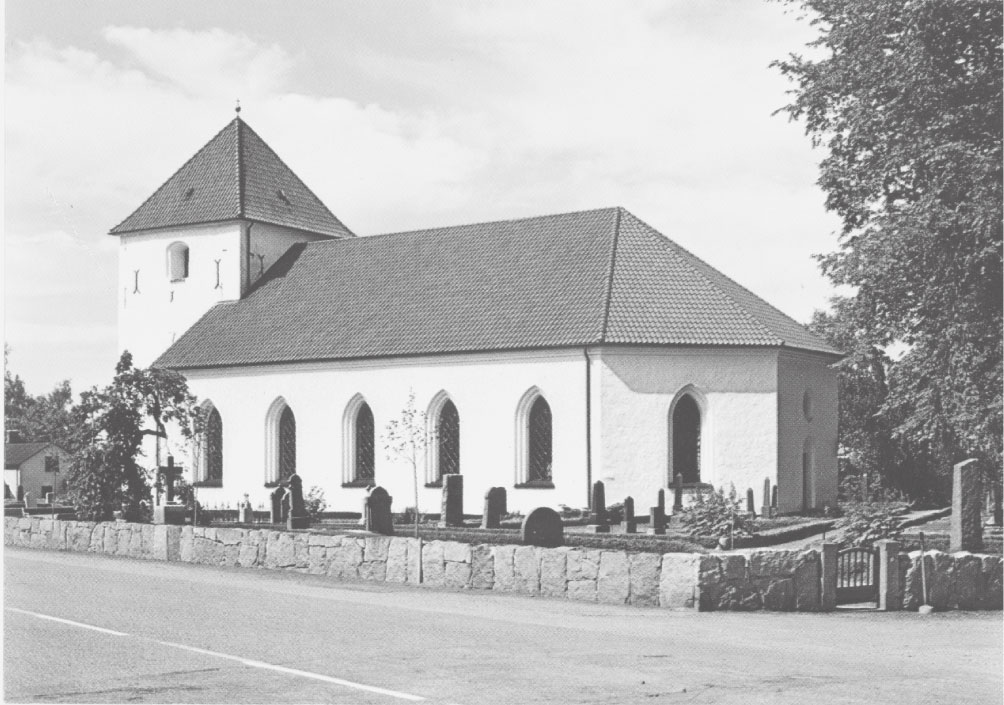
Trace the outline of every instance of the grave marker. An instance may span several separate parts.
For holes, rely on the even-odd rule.
[[[365,502],[364,521],[364,528],[368,531],[385,535],[394,535],[394,530],[391,512],[392,498],[383,487],[378,486],[370,489],[367,494]]]
[[[676,514],[683,509],[683,474],[677,473],[674,478],[674,493],[673,514]]]
[[[270,495],[270,523],[275,524],[283,523],[283,499],[286,493],[285,488],[280,484]]]
[[[754,492],[752,488],[748,488],[746,495],[747,514],[754,518],[756,517],[754,502]]]
[[[625,498],[623,505],[623,518],[621,524],[622,529],[624,533],[633,534],[637,532],[637,523],[634,510],[634,499],[629,496]]]
[[[766,517],[770,517],[771,497],[771,484],[769,478],[765,478],[763,488],[763,503],[761,509],[761,516]]]
[[[547,547],[557,547],[563,545],[563,525],[560,515],[554,510],[548,507],[538,507],[529,513],[522,523],[522,539],[524,545]]]
[[[663,489],[659,489],[657,497],[657,502],[656,506],[650,508],[649,523],[646,533],[650,535],[666,535],[667,517],[665,513],[665,493]]]
[[[982,486],[979,465],[977,459],[968,459],[954,466],[952,502],[952,513],[950,519],[950,541],[949,552],[967,551],[978,552],[983,549],[982,533],[981,500]]]
[[[486,492],[485,497],[484,508],[481,525],[482,529],[496,529],[500,528],[501,518],[505,511],[506,501],[506,492],[505,488],[499,487],[492,487]]]
[[[293,473],[288,480],[288,485],[289,513],[287,519],[287,529],[291,530],[308,528],[310,524],[310,518],[306,510],[303,497],[302,484],[302,480],[298,474]]]
[[[609,533],[610,528],[608,524],[608,518],[605,500],[605,487],[603,481],[596,481],[593,486],[592,499],[592,521],[589,526],[594,533]]]
[[[463,526],[463,476],[459,474],[445,474],[442,478],[443,482],[442,491],[441,514],[438,526],[443,527]]]

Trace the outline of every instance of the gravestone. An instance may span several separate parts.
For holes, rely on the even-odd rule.
[[[506,501],[506,490],[502,487],[493,487],[488,490],[485,495],[484,509],[481,524],[481,528],[486,529],[496,529],[500,528],[501,518],[505,511]]]
[[[683,474],[677,473],[674,478],[674,493],[673,514],[676,514],[682,510],[683,506]]]
[[[777,515],[778,499],[778,490],[777,485],[773,485],[771,492],[770,516],[773,517]]]
[[[665,511],[665,493],[663,489],[659,489],[657,497],[657,502],[656,506],[650,508],[649,525],[646,531],[649,535],[666,535],[667,518]]]
[[[385,535],[394,535],[394,530],[391,511],[392,498],[383,487],[378,486],[370,489],[365,499],[364,528],[368,531]]]
[[[589,526],[594,533],[609,533],[608,516],[606,508],[605,495],[605,487],[603,481],[597,481],[593,484],[592,499],[592,520]]]
[[[239,506],[238,515],[238,521],[242,524],[253,524],[254,520],[253,509],[249,499],[249,495],[245,493],[243,503]]]
[[[746,495],[747,514],[754,518],[756,517],[755,507],[754,492],[752,488],[748,488]]]
[[[522,540],[524,545],[528,545],[544,547],[555,547],[563,545],[563,525],[560,515],[554,510],[548,507],[538,507],[527,515],[522,524]]]
[[[283,523],[283,499],[286,493],[285,487],[280,484],[270,495],[270,523],[275,524]]]
[[[981,503],[982,486],[979,465],[977,459],[968,459],[954,466],[952,502],[952,512],[950,522],[950,541],[949,552],[967,551],[978,552],[983,548],[982,536]]]
[[[634,511],[634,499],[629,496],[625,498],[623,505],[623,518],[621,524],[622,529],[624,533],[632,534],[637,532],[637,523]]]
[[[765,518],[770,516],[771,499],[771,484],[769,478],[765,478],[763,488],[763,503],[761,509],[761,516],[765,517]]]
[[[302,480],[298,474],[294,473],[290,477],[288,481],[289,513],[287,520],[287,529],[304,529],[310,527],[310,518],[306,510],[303,497],[302,484]]]
[[[463,526],[463,476],[459,474],[445,474],[443,477],[441,515],[438,525],[442,527],[448,527]]]

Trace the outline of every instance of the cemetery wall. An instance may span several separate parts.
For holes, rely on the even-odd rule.
[[[510,545],[477,545],[448,541],[425,541],[406,537],[331,535],[249,529],[62,521],[32,517],[5,519],[4,542],[9,546],[97,553],[141,559],[176,561],[207,565],[294,571],[341,580],[360,580],[422,585],[436,588],[490,590],[616,604],[658,606],[671,609],[817,611],[832,605],[832,588],[821,579],[827,573],[821,553],[813,550],[702,554],[658,554],[568,547],[550,548]],[[1001,558],[996,556],[931,552],[926,560],[929,600],[938,609],[1001,608]],[[904,609],[915,609],[920,604],[919,554],[898,554],[898,571],[889,590],[900,595]]]

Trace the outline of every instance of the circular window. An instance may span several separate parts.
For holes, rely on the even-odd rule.
[[[803,395],[802,406],[804,415],[807,420],[811,421],[812,417],[812,400],[811,395],[809,390],[806,390]]]

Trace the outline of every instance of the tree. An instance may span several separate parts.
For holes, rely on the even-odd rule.
[[[387,423],[382,439],[388,460],[403,460],[410,466],[413,476],[414,502],[414,536],[419,537],[419,474],[418,467],[420,455],[424,452],[427,442],[425,413],[415,410],[415,395],[413,389],[409,394],[406,404],[399,417]]]
[[[71,406],[73,397],[70,383],[67,379],[60,383],[47,395],[33,396],[27,393],[23,380],[17,375],[12,375],[8,363],[9,348],[5,346],[4,402],[5,410],[5,430],[15,431],[18,442],[28,442],[51,441],[69,450],[72,424]]]
[[[114,511],[123,508],[127,518],[143,518],[142,501],[149,501],[151,488],[148,473],[138,462],[145,436],[155,436],[159,440],[167,437],[166,427],[173,423],[185,439],[192,439],[201,424],[195,397],[188,390],[184,378],[174,371],[154,368],[140,370],[133,367],[131,354],[124,352],[119,360],[113,382],[103,389],[94,388],[81,394],[81,402],[74,410],[76,433],[74,445],[76,449],[68,480],[70,495],[81,518],[97,521],[110,519]],[[145,427],[148,420],[153,428]]]
[[[854,293],[841,304],[840,318],[877,350],[900,342],[907,352],[888,368],[887,393],[878,413],[894,438],[905,439],[943,471],[965,456],[982,456],[999,488],[1002,453],[1002,159],[1002,6],[998,0],[786,0],[805,11],[818,31],[811,59],[795,54],[773,64],[796,85],[791,103],[780,110],[794,120],[803,120],[814,145],[826,147],[818,182],[826,194],[826,205],[843,219],[838,250],[820,258],[823,271],[835,284],[848,286]]]

